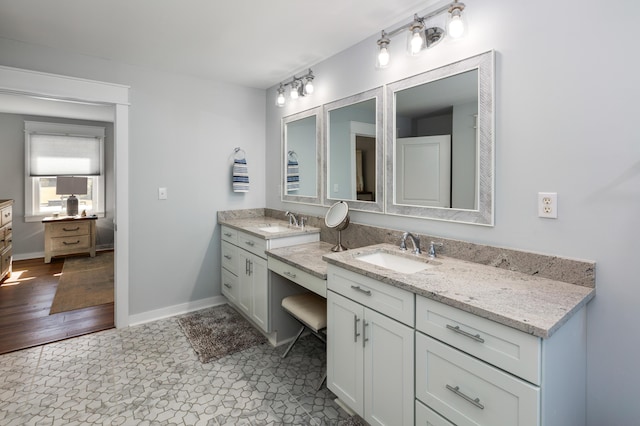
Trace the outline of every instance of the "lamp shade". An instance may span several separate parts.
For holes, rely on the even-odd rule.
[[[56,180],[56,195],[70,195],[72,194],[79,195],[87,194],[87,177],[74,177],[58,176]]]

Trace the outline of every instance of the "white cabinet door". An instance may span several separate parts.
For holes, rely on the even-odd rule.
[[[414,358],[413,329],[365,307],[362,337],[364,337],[364,358],[365,420],[371,425],[414,425],[414,378],[413,374]]]
[[[252,283],[252,304],[251,317],[258,326],[265,332],[269,332],[269,295],[268,274],[267,261],[259,257],[252,255],[250,259],[249,272]]]
[[[327,387],[343,402],[361,416],[364,417],[363,354],[364,349],[362,341],[361,328],[365,307],[328,290],[327,300]]]
[[[361,416],[371,425],[414,425],[414,385],[413,372],[414,360],[413,329],[329,290],[327,298],[328,330],[327,335],[327,378],[328,388],[344,403]]]
[[[253,255],[244,250],[239,250],[238,257],[239,258],[238,273],[239,282],[238,289],[238,307],[248,315],[251,315],[252,307],[252,302],[253,284],[251,276],[249,274],[249,266]]]

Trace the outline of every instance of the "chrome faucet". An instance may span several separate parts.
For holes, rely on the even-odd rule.
[[[406,239],[408,238],[412,241],[414,248],[413,253],[416,254],[421,254],[420,241],[419,237],[416,236],[408,232],[405,232],[402,236],[400,244],[400,249],[402,250],[406,250]]]
[[[436,258],[436,247],[443,247],[443,243],[436,243],[432,241],[431,240],[429,248],[428,255],[431,258]]]
[[[289,217],[289,226],[293,226],[298,227],[298,221],[293,212],[286,211],[284,215]]]

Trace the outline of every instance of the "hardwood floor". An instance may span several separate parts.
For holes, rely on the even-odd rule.
[[[114,327],[114,307],[113,303],[49,315],[50,310],[65,259],[53,259],[50,264],[45,264],[43,258],[13,262],[13,272],[11,276],[0,283],[0,354],[94,332]]]

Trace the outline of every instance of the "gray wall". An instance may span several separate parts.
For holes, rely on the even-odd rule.
[[[495,228],[352,212],[351,221],[487,244],[597,261],[597,295],[588,307],[588,417],[590,426],[638,424],[640,405],[636,400],[640,392],[640,335],[637,322],[640,295],[636,267],[640,246],[640,146],[637,115],[640,92],[636,68],[632,66],[637,38],[636,20],[640,19],[640,3],[624,1],[624,13],[616,13],[606,1],[562,3],[566,13],[557,11],[557,2],[549,0],[534,2],[494,0],[465,0],[469,29],[468,38],[458,41],[444,41],[418,58],[403,55],[403,36],[393,37],[391,47],[395,46],[391,67],[382,71],[374,69],[374,52],[377,35],[313,67],[317,92],[311,97],[280,109],[272,108],[276,87],[269,89],[267,96],[267,165],[277,160],[279,114],[290,114],[357,93],[491,49],[496,50],[496,155]],[[275,190],[279,170],[267,167],[267,207],[322,215],[326,208],[281,202]],[[558,220],[537,218],[537,192],[558,192]],[[611,18],[612,37],[591,37],[604,16]]]
[[[129,144],[130,275],[129,280],[130,316],[220,295],[220,245],[216,214],[218,210],[265,207],[265,91],[261,90],[156,71],[0,38],[0,65],[130,85]],[[234,147],[241,147],[246,153],[251,183],[250,193],[233,193],[231,189],[231,171]],[[168,200],[158,200],[158,187],[167,187]],[[26,238],[16,232],[14,239]]]
[[[113,222],[114,214],[114,164],[113,124],[104,122],[14,114],[0,113],[0,198],[14,199],[13,211],[14,215],[13,226],[13,250],[15,259],[24,259],[42,257],[44,252],[44,225],[40,222],[24,222],[25,202],[25,149],[24,120],[87,125],[105,127],[105,142],[104,146],[105,160],[105,217],[98,219],[96,241],[98,248],[112,248],[114,240]]]

